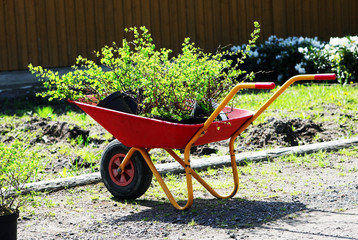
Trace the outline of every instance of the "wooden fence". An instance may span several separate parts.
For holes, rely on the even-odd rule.
[[[124,36],[123,28],[133,26],[146,26],[151,32],[157,46],[171,48],[177,53],[185,37],[189,37],[199,46],[208,52],[213,52],[220,46],[241,44],[247,41],[253,28],[253,21],[259,21],[262,27],[261,41],[265,40],[271,35],[276,35],[280,37],[297,36],[318,37],[327,41],[332,36],[358,35],[358,0],[352,0],[0,0],[0,71],[4,71],[26,69],[29,63],[48,67],[69,66],[75,63],[76,56],[94,57],[93,50],[99,50],[102,46],[110,44],[114,41],[120,43]]]

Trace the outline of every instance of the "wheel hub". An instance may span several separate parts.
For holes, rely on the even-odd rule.
[[[134,166],[131,159],[130,159],[126,165],[123,170],[120,168],[120,164],[121,164],[125,156],[125,154],[120,153],[115,155],[111,158],[111,159],[109,163],[109,174],[111,178],[112,181],[116,184],[120,186],[126,186],[130,184],[133,181],[135,173]]]

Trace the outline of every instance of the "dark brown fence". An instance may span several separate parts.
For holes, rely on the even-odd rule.
[[[166,47],[178,52],[185,37],[189,37],[199,46],[208,52],[213,52],[220,46],[241,44],[247,41],[253,28],[253,21],[259,21],[262,27],[261,40],[265,40],[271,35],[276,35],[280,37],[297,36],[318,37],[327,41],[332,36],[358,35],[358,0],[352,0],[0,0],[0,71],[25,69],[29,63],[48,67],[67,66],[74,64],[76,56],[80,55],[88,57],[93,56],[93,50],[99,50],[102,46],[110,44],[114,41],[120,43],[124,36],[124,27],[145,25],[151,32],[158,47]]]

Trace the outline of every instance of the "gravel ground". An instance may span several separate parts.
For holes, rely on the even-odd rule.
[[[272,161],[241,166],[240,190],[234,198],[227,200],[218,200],[199,188],[195,188],[193,207],[187,211],[176,211],[160,192],[157,182],[154,181],[146,194],[136,201],[115,201],[101,183],[37,196],[22,212],[18,227],[18,239],[196,239],[265,239],[269,238],[298,239],[358,239],[358,187],[357,174],[358,168],[357,147],[343,151],[330,153],[319,153],[305,156],[280,158]],[[211,174],[205,173],[206,177],[222,190],[227,190],[226,182],[231,184],[231,177],[225,175],[223,169],[219,169]],[[179,188],[184,179],[181,174],[176,180]]]

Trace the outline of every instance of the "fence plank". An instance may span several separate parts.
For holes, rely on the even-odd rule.
[[[24,0],[19,0],[14,2],[16,22],[16,28],[17,42],[16,42],[18,53],[17,57],[18,61],[19,66],[26,66],[27,64],[28,59],[27,42],[27,32],[25,16],[25,11]]]
[[[50,66],[58,66],[59,64],[59,53],[58,48],[59,44],[57,36],[58,29],[58,25],[56,23],[56,17],[55,19],[56,14],[53,14],[57,11],[55,7],[55,3],[54,0],[46,0],[45,4],[46,18],[46,23],[45,21],[47,35],[48,51],[49,49],[48,55],[51,56],[48,61]]]
[[[261,41],[268,38],[268,37],[272,35],[273,29],[273,18],[272,11],[270,11],[272,4],[272,0],[262,0],[262,4],[263,14],[261,22],[259,22],[261,26],[260,41]]]
[[[70,65],[74,64],[75,60],[78,55],[77,42],[76,34],[75,15],[76,14],[75,9],[74,1],[72,0],[65,0],[65,10],[66,28],[67,42],[66,40],[67,48],[67,53],[69,64]]]
[[[161,20],[161,36],[160,34],[161,40],[161,46],[166,48],[170,48],[170,22],[169,17],[170,19],[169,10],[169,1],[167,0],[160,0],[159,3],[160,11],[159,13],[161,17],[160,22]]]
[[[93,51],[97,51],[101,50],[97,47],[97,43],[96,38],[97,38],[96,29],[96,22],[94,4],[94,0],[87,0],[85,1],[84,2],[84,8],[86,23],[85,33],[86,33],[85,37],[86,39],[87,49],[86,54],[87,58],[91,59],[95,59],[95,57]]]
[[[273,27],[274,29],[273,34],[278,36],[279,37],[283,37],[288,35],[287,28],[287,19],[288,21],[287,14],[288,16],[286,5],[286,0],[273,0],[272,8],[273,12],[274,25]]]
[[[7,24],[5,20],[6,19],[5,14],[5,9],[6,3],[5,5],[5,0],[0,0],[0,71],[4,69],[9,69],[8,60],[9,52],[8,54],[7,40],[5,36],[7,36],[6,31],[6,24]]]
[[[215,45],[214,38],[215,33],[214,30],[213,12],[212,1],[210,0],[206,0],[208,1],[203,1],[204,16],[205,32],[204,39],[205,43],[204,44],[205,48],[204,50],[208,52],[213,52],[215,51],[217,46]]]
[[[175,52],[179,52],[181,43],[180,42],[178,32],[178,17],[177,0],[170,0],[169,3],[168,7],[169,9],[169,24],[170,28],[169,29],[170,41],[170,45],[169,47]]]
[[[140,5],[142,6],[141,11],[142,17],[141,21],[141,25],[147,27],[145,28],[151,29],[151,16],[150,5],[150,1],[146,0],[141,0]]]
[[[213,47],[215,51],[220,44],[221,46],[222,40],[221,27],[222,23],[221,22],[222,20],[220,16],[221,16],[221,8],[219,3],[215,0],[212,1],[213,17],[213,27],[214,31],[213,44],[212,49]]]
[[[46,14],[51,14],[46,12],[46,0],[39,0],[36,5],[36,17],[38,33],[39,50],[39,54],[40,62],[45,62],[48,66],[52,66],[50,64],[49,50],[50,52],[48,40],[49,42],[48,34],[48,30],[46,24],[47,20],[46,18]]]
[[[245,9],[246,3],[245,1],[238,1],[237,13],[238,17],[238,32],[239,36],[236,44],[240,44],[247,40],[247,36],[246,32],[247,20],[247,13]],[[261,22],[260,24],[262,24]]]
[[[229,23],[230,25],[229,18],[229,9],[228,0],[224,0],[220,1],[220,13],[221,23],[220,30],[221,40],[220,44],[222,47],[225,46],[230,43],[229,33],[230,31]]]
[[[126,14],[123,14],[124,18],[124,27],[126,28],[133,27],[133,21],[132,17],[133,13],[132,8],[132,1],[130,0],[124,0],[123,3],[124,12],[122,12]]]
[[[95,11],[95,17],[96,21],[95,22],[96,42],[96,49],[99,50],[105,45],[105,31],[104,27],[105,23],[104,16],[104,3],[105,2],[96,0],[94,1]]]
[[[160,8],[159,1],[161,0],[152,0],[150,5],[152,14],[151,15],[151,30],[152,36],[157,47],[162,46],[161,31],[161,25]]]
[[[72,65],[79,54],[92,58],[92,50],[98,50],[105,45],[115,41],[120,44],[125,35],[123,29],[128,27],[145,25],[149,29],[158,48],[162,47],[171,48],[175,53],[179,51],[184,37],[188,37],[200,47],[209,52],[215,51],[219,45],[246,43],[253,28],[253,21],[260,21],[261,27],[260,41],[266,40],[269,36],[274,34],[280,37],[297,36],[301,35],[311,37],[317,36],[321,39],[326,40],[333,36],[357,35],[358,23],[358,0],[220,0],[97,0],[0,0],[0,71],[26,69],[29,62],[47,67],[66,66]]]
[[[195,16],[196,34],[196,41],[195,41],[197,46],[203,49],[205,48],[205,29],[204,16],[203,1],[201,0],[196,0],[198,1],[194,1],[195,5]]]
[[[25,2],[26,16],[27,38],[28,52],[29,58],[27,64],[31,63],[35,66],[39,65],[40,64],[39,57],[39,46],[37,37],[38,33],[36,16],[35,1],[36,0],[27,0],[23,2]],[[21,66],[18,67],[21,68]]]
[[[8,66],[10,70],[15,70],[18,65],[18,60],[17,55],[18,57],[17,38],[16,31],[15,10],[15,6],[13,1],[5,1],[5,21],[6,35],[5,35],[7,43],[8,53]]]
[[[54,1],[56,12],[56,14],[54,14],[55,18],[56,29],[58,46],[58,66],[65,66],[67,65],[69,61],[67,49],[67,44],[65,44],[67,41],[66,26],[65,9],[65,5],[64,1]]]
[[[192,41],[197,42],[196,30],[196,26],[195,7],[195,1],[191,0],[186,0],[187,12],[186,16],[187,18],[187,25],[188,35]]]
[[[75,18],[76,28],[76,35],[77,41],[76,41],[78,52],[77,56],[78,55],[87,56],[86,51],[87,47],[86,30],[89,27],[86,23],[85,13],[84,8],[84,1],[82,0],[74,0],[76,12]],[[105,25],[101,27],[105,27],[107,25]],[[106,12],[105,15],[106,17]]]
[[[123,0],[116,0],[113,2],[114,20],[114,25],[115,37],[115,41],[120,47],[122,43],[121,39],[122,40],[124,37],[124,23],[123,14],[120,14],[124,12],[123,7]],[[148,2],[147,0],[146,2]]]
[[[186,1],[182,0],[178,0],[177,2],[178,18],[178,36],[180,44],[183,43],[184,39],[184,38],[188,37],[187,32],[187,18],[186,14],[187,10],[186,5]],[[179,47],[181,50],[181,45]],[[212,0],[207,0],[210,1]]]

